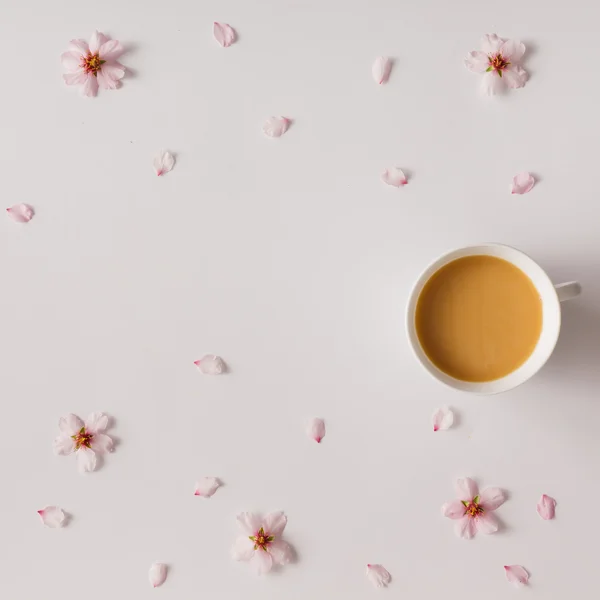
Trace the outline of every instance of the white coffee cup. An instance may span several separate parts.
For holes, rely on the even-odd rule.
[[[516,249],[505,245],[490,243],[476,245],[458,249],[445,254],[429,265],[419,277],[409,296],[406,315],[406,326],[409,342],[416,357],[430,375],[439,381],[455,389],[480,394],[495,394],[512,389],[528,380],[544,365],[553,352],[559,335],[561,324],[561,311],[560,302],[576,297],[581,293],[581,285],[576,282],[563,283],[555,286],[541,267],[527,255]],[[501,258],[515,265],[529,277],[539,293],[542,304],[542,330],[535,349],[525,363],[509,374],[499,379],[486,382],[467,382],[456,379],[445,373],[433,364],[424,351],[417,335],[415,324],[415,316],[418,299],[424,286],[434,273],[447,264],[457,259],[474,255],[486,255]]]

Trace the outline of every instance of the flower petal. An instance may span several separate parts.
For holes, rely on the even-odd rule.
[[[452,411],[446,406],[440,408],[435,411],[432,417],[432,421],[433,427],[434,432],[441,430],[445,430],[451,427],[454,421],[454,415]]]
[[[535,180],[533,176],[528,172],[523,172],[518,174],[513,178],[510,189],[512,194],[524,194],[529,192],[533,188],[535,184]]]
[[[84,424],[79,417],[73,414],[68,414],[59,419],[59,428],[61,432],[69,436],[74,435],[80,431]]]
[[[489,66],[489,58],[487,54],[483,52],[479,51],[473,51],[468,53],[464,63],[468,70],[475,73],[484,73]]]
[[[108,426],[108,416],[101,412],[94,412],[89,415],[85,421],[85,427],[88,433],[95,434],[100,432],[105,431]]]
[[[529,575],[523,567],[519,565],[511,565],[509,566],[504,566],[506,577],[508,581],[518,587],[528,584]]]
[[[50,528],[59,528],[63,526],[65,518],[65,514],[59,507],[55,506],[46,506],[44,509],[37,511],[41,519],[42,523],[46,526]]]
[[[116,40],[107,40],[100,46],[99,51],[99,55],[101,60],[109,61],[113,61],[119,58],[124,51],[122,44]]]
[[[455,527],[455,532],[458,537],[465,539],[471,539],[475,536],[476,532],[476,528],[475,524],[474,519],[468,516],[466,516],[456,522]]]
[[[502,80],[496,72],[496,71],[485,72],[482,78],[481,91],[486,95],[494,95],[500,93],[503,85]]]
[[[107,89],[105,90],[113,89],[117,89],[118,85],[118,79],[114,79],[108,75],[106,71],[102,68],[101,70],[97,72],[97,76],[96,76],[98,84],[101,89]]]
[[[96,54],[99,50],[102,45],[108,41],[108,38],[103,33],[96,31],[92,34],[89,45],[89,50],[91,54]]]
[[[319,418],[313,418],[309,423],[307,429],[307,435],[312,439],[318,443],[320,443],[326,433],[325,424],[323,419]]]
[[[55,454],[60,455],[69,455],[74,451],[75,447],[75,443],[71,436],[67,435],[60,435],[54,440],[53,445],[53,449]]]
[[[503,73],[503,79],[505,83],[509,88],[513,89],[520,88],[524,86],[526,82],[528,77],[527,72],[523,68],[518,65],[510,65]]]
[[[287,518],[282,511],[278,511],[267,514],[264,519],[264,529],[268,536],[274,536],[277,538],[282,535],[287,523]]]
[[[367,569],[366,573],[367,577],[376,588],[384,588],[388,586],[391,581],[391,575],[382,565],[378,564],[367,564]]]
[[[96,97],[98,89],[98,84],[97,77],[94,76],[87,73],[87,77],[83,85],[81,92],[83,96],[90,97]]]
[[[162,151],[154,160],[153,165],[154,165],[154,169],[157,175],[161,176],[171,171],[175,163],[174,156],[170,152],[166,151]]]
[[[544,494],[543,494],[540,499],[537,505],[537,511],[541,518],[545,520],[551,520],[555,518],[555,514],[556,500]]]
[[[495,510],[501,506],[507,499],[504,491],[499,488],[495,487],[486,488],[480,495],[480,499],[479,502],[484,510],[489,511]]]
[[[194,363],[203,374],[210,375],[218,375],[224,373],[226,370],[226,365],[222,358],[218,356],[213,354],[203,356],[200,360],[194,361]]]
[[[505,40],[500,47],[499,51],[505,59],[506,59],[512,64],[518,63],[524,55],[526,49],[525,45],[521,42],[517,40]]]
[[[455,500],[442,505],[442,514],[447,517],[451,519],[460,519],[465,516],[466,512],[466,508],[464,504],[459,500]]]
[[[7,213],[10,218],[16,222],[22,223],[26,223],[30,221],[33,217],[35,213],[32,207],[26,204],[16,204],[11,207],[6,209]]]
[[[196,482],[194,494],[195,496],[199,496],[207,498],[211,497],[221,485],[218,479],[214,477],[204,477],[197,482]]]
[[[470,478],[461,478],[456,481],[455,487],[458,499],[461,500],[470,501],[478,495],[478,487],[476,483]]]
[[[214,22],[213,29],[213,35],[216,41],[223,47],[228,47],[235,42],[236,36],[235,32],[231,26],[224,23]]]
[[[61,62],[63,66],[68,72],[72,73],[78,71],[81,67],[81,61],[82,57],[78,52],[74,51],[66,51],[61,56]]]
[[[387,82],[389,78],[392,66],[392,60],[388,57],[383,57],[381,56],[376,58],[372,66],[372,74],[374,79],[378,84],[382,84]]]
[[[69,43],[72,50],[79,53],[81,55],[85,56],[89,53],[89,48],[88,44],[85,40],[79,39],[72,39]]]
[[[260,529],[261,525],[261,519],[259,515],[252,513],[240,513],[236,518],[242,530],[248,535],[254,536],[256,532]]]
[[[249,561],[252,557],[255,551],[254,548],[254,544],[248,537],[244,535],[237,538],[231,550],[233,560],[244,561]]]
[[[93,435],[91,442],[91,449],[95,452],[102,454],[111,452],[113,449],[113,441],[111,437],[105,434],[99,433]]]
[[[273,138],[277,138],[282,136],[288,129],[290,124],[290,120],[284,117],[269,117],[264,123],[262,127],[263,133],[268,137]]]
[[[161,563],[155,563],[150,566],[149,572],[149,581],[153,588],[161,586],[165,581],[167,577],[167,573],[168,569],[166,564]]]
[[[81,473],[90,472],[95,470],[97,462],[96,455],[94,451],[88,448],[84,447],[80,447],[76,452],[77,462],[78,468]]]
[[[268,545],[268,551],[271,555],[274,563],[281,566],[288,564],[291,561],[293,554],[292,550],[289,544],[281,540],[276,540]]]
[[[481,50],[486,54],[493,54],[498,52],[504,41],[501,37],[500,39],[495,33],[493,34],[488,34],[484,35],[481,41]]]
[[[492,512],[485,512],[474,519],[478,531],[484,534],[491,534],[497,532],[499,527],[498,521]]]
[[[393,186],[399,188],[407,184],[407,179],[404,173],[400,168],[396,167],[392,167],[384,171],[381,176],[381,180],[388,185]]]
[[[74,73],[68,73],[63,75],[63,79],[67,85],[75,85],[84,84],[87,80],[88,76],[85,71],[81,70],[81,71]]]
[[[250,563],[258,575],[267,574],[271,569],[273,564],[273,560],[270,554],[266,551],[260,550],[256,550],[253,554],[251,558]]]

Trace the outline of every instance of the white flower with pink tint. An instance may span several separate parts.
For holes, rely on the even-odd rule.
[[[59,419],[59,427],[61,434],[54,440],[53,447],[56,455],[67,455],[75,453],[78,466],[80,472],[90,472],[95,470],[97,463],[97,453],[103,454],[113,450],[113,439],[104,433],[108,425],[108,417],[102,413],[93,413],[83,422],[77,415],[69,414]]]
[[[289,563],[292,557],[292,551],[289,545],[280,538],[287,524],[287,519],[282,512],[275,512],[267,515],[263,518],[257,514],[249,513],[242,513],[236,517],[243,534],[236,541],[232,549],[232,556],[235,560],[244,561],[249,561],[256,573],[260,575],[268,573],[274,565],[284,565]]]
[[[96,96],[99,86],[103,89],[117,89],[119,80],[125,75],[125,68],[117,60],[125,50],[117,40],[111,40],[103,34],[97,31],[92,34],[89,44],[84,40],[71,40],[69,50],[61,55],[62,64],[66,71],[63,77],[67,85],[82,85],[82,95],[90,97]]]
[[[515,40],[505,40],[494,34],[486,34],[481,41],[481,50],[470,52],[465,60],[465,65],[471,72],[483,74],[482,85],[482,91],[490,95],[500,92],[505,85],[509,88],[520,88],[524,86],[527,80],[527,74],[520,64],[526,49],[524,44]]]
[[[458,499],[442,505],[442,515],[457,521],[455,531],[458,536],[467,539],[473,538],[477,532],[488,534],[494,533],[498,530],[499,526],[493,512],[505,502],[506,498],[504,492],[498,488],[488,488],[480,494],[476,483],[470,478],[457,479],[456,488]]]

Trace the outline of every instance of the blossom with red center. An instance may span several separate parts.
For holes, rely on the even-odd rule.
[[[471,539],[478,532],[489,534],[496,532],[499,526],[493,512],[506,501],[505,493],[500,488],[488,488],[480,494],[476,483],[471,478],[457,479],[456,488],[458,499],[442,505],[442,514],[448,518],[456,520],[456,533],[460,538]]]
[[[527,72],[519,65],[526,49],[524,44],[518,41],[499,38],[496,34],[488,34],[483,37],[481,44],[481,51],[471,51],[465,60],[465,65],[470,71],[483,74],[482,88],[485,93],[492,95],[500,92],[503,83],[510,88],[519,88],[525,85],[527,78]]]
[[[117,60],[125,50],[117,40],[111,40],[103,34],[97,31],[92,36],[89,44],[84,40],[70,40],[70,50],[61,55],[62,63],[67,72],[62,76],[68,85],[82,84],[82,95],[87,96],[96,96],[99,87],[106,89],[117,89],[119,80],[125,75],[125,68]]]
[[[61,433],[53,442],[54,452],[58,455],[76,454],[78,467],[81,472],[89,472],[95,470],[97,463],[96,453],[106,453],[113,450],[113,439],[104,433],[108,425],[108,417],[102,413],[92,413],[83,423],[77,415],[69,414],[59,419],[59,427]]]
[[[262,518],[258,515],[250,513],[243,513],[238,515],[237,519],[243,533],[236,541],[232,549],[232,555],[235,560],[249,561],[258,574],[265,574],[269,572],[273,565],[284,565],[290,562],[292,555],[290,545],[280,539],[288,520],[282,512],[273,512]]]

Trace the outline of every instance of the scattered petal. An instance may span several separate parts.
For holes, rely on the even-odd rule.
[[[165,582],[167,575],[167,565],[160,563],[153,563],[149,570],[149,580],[151,585],[155,588],[161,586]]]
[[[380,177],[382,181],[387,184],[399,188],[407,184],[407,179],[404,173],[399,167],[394,167],[385,170]]]
[[[544,494],[543,494],[540,499],[537,505],[537,511],[541,518],[545,520],[551,520],[555,518],[555,514],[556,500]]]
[[[35,213],[32,207],[26,204],[16,204],[11,207],[6,209],[8,216],[16,222],[22,223],[26,223],[30,221],[33,217]]]
[[[512,565],[510,566],[504,566],[506,576],[508,581],[518,587],[528,584],[529,575],[523,567],[519,565]]]
[[[310,422],[307,429],[307,435],[312,439],[318,443],[320,443],[326,433],[324,420],[319,418],[313,418]]]
[[[153,163],[155,172],[159,177],[171,171],[175,163],[175,159],[171,153],[167,151],[163,151],[160,155],[155,158]]]
[[[454,415],[452,411],[445,405],[444,407],[437,409],[434,413],[432,417],[433,428],[434,432],[441,430],[446,430],[452,426],[454,419]]]
[[[65,515],[62,509],[56,506],[48,506],[43,509],[38,511],[37,511],[40,517],[43,524],[50,528],[59,528],[63,526],[65,519]]]
[[[290,124],[290,120],[284,117],[269,117],[264,123],[262,127],[263,133],[268,137],[273,138],[277,138],[282,136],[288,129]]]
[[[235,42],[236,38],[235,32],[231,26],[224,23],[214,22],[213,30],[213,34],[216,41],[223,47],[228,47]]]
[[[522,172],[515,176],[512,181],[511,188],[511,194],[524,194],[529,192],[534,186],[535,180],[531,174],[527,172]]]
[[[368,578],[375,587],[380,588],[386,588],[391,581],[391,575],[382,565],[378,564],[367,564],[367,569],[366,574]]]
[[[375,81],[379,84],[383,84],[387,82],[389,78],[392,66],[392,60],[388,57],[380,57],[382,56],[376,58],[373,64],[372,69],[372,74]]]
[[[213,477],[204,477],[197,482],[196,482],[194,494],[195,496],[199,496],[207,498],[211,497],[221,485],[218,479]]]
[[[224,373],[226,369],[226,365],[222,358],[216,355],[206,355],[200,359],[194,362],[194,363],[203,374],[210,375],[218,375]]]

